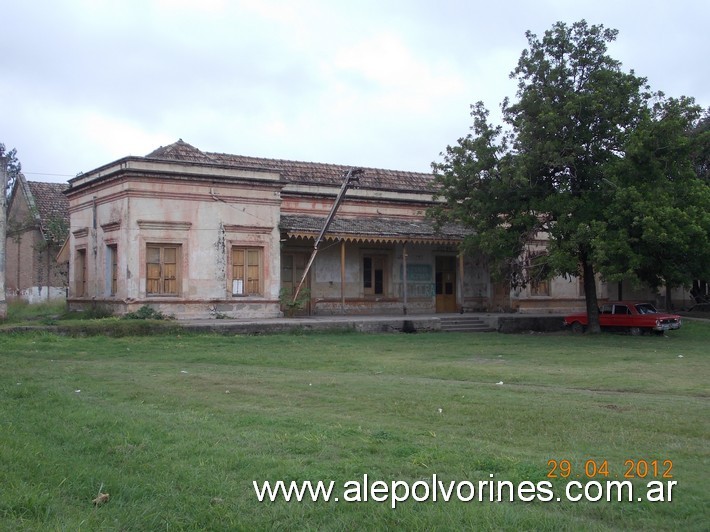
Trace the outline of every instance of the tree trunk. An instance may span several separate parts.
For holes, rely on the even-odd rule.
[[[594,268],[592,264],[586,259],[586,254],[582,254],[581,262],[582,266],[585,295],[586,307],[588,319],[588,332],[596,334],[601,332],[599,321],[599,311],[596,290],[596,282]]]
[[[669,312],[673,309],[672,298],[672,291],[671,287],[667,284],[665,286],[665,309],[668,313]]]

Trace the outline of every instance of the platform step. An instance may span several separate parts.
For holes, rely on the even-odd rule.
[[[441,330],[447,332],[492,332],[496,330],[492,328],[485,321],[480,318],[471,316],[463,316],[457,317],[444,317],[440,318]]]

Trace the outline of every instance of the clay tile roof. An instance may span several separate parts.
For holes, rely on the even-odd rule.
[[[180,139],[178,141],[170,145],[164,147],[162,146],[147,155],[146,158],[167,159],[203,163],[214,163],[215,161],[207,154]]]
[[[407,220],[376,217],[341,218],[335,217],[326,234],[327,239],[387,241],[423,241],[452,242],[462,240],[466,234],[463,228],[453,225],[446,225],[437,230],[431,220]],[[317,217],[302,215],[281,215],[280,229],[292,236],[306,238],[317,236],[320,232],[325,222],[325,217]]]
[[[146,156],[148,158],[170,159],[217,164],[242,168],[259,168],[279,173],[285,181],[297,184],[340,186],[344,175],[352,166],[274,159],[218,153],[207,153],[199,150],[181,140],[171,145],[159,148]],[[366,167],[359,180],[359,188],[381,190],[392,190],[408,192],[431,192],[430,186],[434,175],[426,173],[370,168]]]
[[[300,184],[341,186],[343,177],[352,166],[309,162],[294,161],[222,154],[210,154],[216,159],[226,164],[238,166],[261,167],[277,172],[288,182]],[[428,191],[433,178],[431,174],[364,167],[359,179],[359,188],[367,189],[409,191]]]
[[[56,183],[27,181],[27,186],[32,197],[30,201],[33,201],[37,211],[41,230],[45,233],[51,228],[56,231],[56,222],[61,222],[65,227],[69,228],[69,203],[67,198],[62,192],[69,186],[64,183]],[[51,235],[59,240],[67,235]]]

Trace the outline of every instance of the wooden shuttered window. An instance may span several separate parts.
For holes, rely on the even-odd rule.
[[[550,283],[551,271],[548,262],[549,256],[543,252],[537,252],[539,253],[531,254],[529,261],[528,274],[530,278],[530,296],[550,296]]]
[[[107,245],[107,255],[109,279],[109,296],[115,296],[117,292],[118,276],[118,248],[116,244]]]
[[[87,262],[87,256],[86,249],[76,249],[75,261],[74,286],[75,297],[87,297],[86,288]]]
[[[232,247],[232,295],[262,295],[262,290],[263,254],[261,248],[239,247]]]
[[[146,291],[147,295],[168,295],[172,296],[179,295],[178,287],[179,273],[180,245],[148,245],[146,249]]]

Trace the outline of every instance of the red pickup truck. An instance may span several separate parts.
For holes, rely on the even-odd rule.
[[[639,335],[645,332],[655,332],[659,333],[680,328],[682,324],[681,317],[677,315],[662,313],[656,310],[652,304],[626,301],[619,301],[606,304],[600,308],[599,321],[602,329],[623,330],[627,331],[634,335]],[[584,331],[588,324],[588,317],[586,313],[582,313],[567,316],[563,319],[565,326],[570,327],[573,332],[580,333]]]

